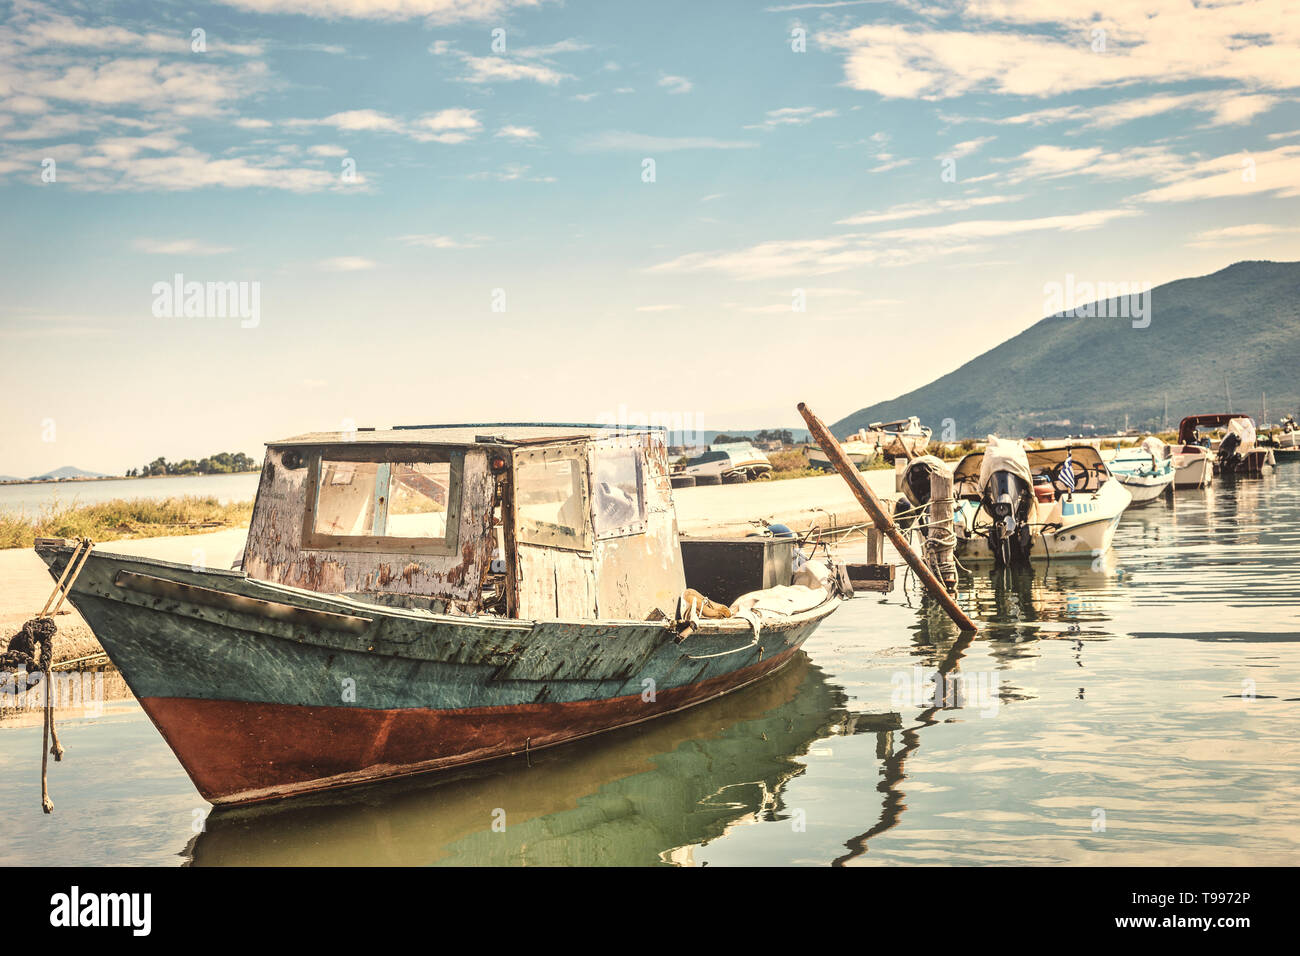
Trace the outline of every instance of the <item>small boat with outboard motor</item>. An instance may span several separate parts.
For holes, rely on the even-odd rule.
[[[1300,426],[1291,414],[1284,416],[1280,423],[1259,439],[1259,444],[1271,450],[1277,464],[1300,460]]]
[[[1214,475],[1260,476],[1275,466],[1276,460],[1272,448],[1257,442],[1255,421],[1248,415],[1229,413],[1216,413],[1184,417],[1180,423],[1178,440],[1183,446],[1200,445],[1206,448],[1212,457]],[[1209,433],[1202,435],[1203,430]]]
[[[1114,478],[1126,487],[1132,496],[1132,504],[1137,505],[1153,501],[1170,490],[1175,479],[1176,467],[1172,449],[1156,436],[1148,436],[1138,446],[1119,449],[1114,457],[1107,465]]]
[[[1076,444],[1053,448],[1026,450],[1022,442],[989,436],[985,450],[964,456],[953,471],[957,554],[964,562],[993,561],[996,566],[1025,565],[1036,554],[1057,558],[1097,556],[1109,548],[1120,517],[1133,498],[1128,489],[1113,477],[1094,446]]]

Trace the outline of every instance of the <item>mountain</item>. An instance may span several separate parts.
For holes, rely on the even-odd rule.
[[[1244,412],[1261,417],[1261,393],[1266,393],[1270,419],[1300,410],[1300,387],[1295,368],[1300,355],[1300,262],[1245,261],[1208,275],[1174,281],[1151,289],[1149,326],[1137,329],[1127,317],[1048,317],[941,378],[902,396],[866,407],[831,425],[833,433],[841,437],[873,422],[917,416],[940,437],[947,418],[956,437],[1011,436],[1056,436],[1091,431],[1112,432],[1125,426],[1149,431],[1163,426],[1166,398],[1171,429],[1185,415],[1226,411]],[[1092,315],[1099,315],[1102,304],[1115,316],[1118,299],[1093,304]],[[1063,309],[1078,304],[1066,299]]]
[[[27,480],[35,481],[54,480],[72,478],[93,478],[110,477],[105,475],[88,471],[72,466],[63,466],[47,473],[33,477]]]

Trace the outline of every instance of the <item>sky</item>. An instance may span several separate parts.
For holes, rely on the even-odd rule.
[[[1251,2],[998,0],[788,3],[507,0],[226,0],[212,3],[0,2],[0,347],[7,384],[0,421],[0,474],[27,476],[67,464],[115,474],[161,455],[173,460],[235,450],[260,457],[262,442],[308,431],[453,421],[654,421],[706,429],[795,426],[799,400],[830,421],[929,382],[1040,320],[1053,282],[1149,283],[1209,273],[1241,259],[1300,260],[1300,1]],[[225,289],[244,294],[244,311],[220,308]]]

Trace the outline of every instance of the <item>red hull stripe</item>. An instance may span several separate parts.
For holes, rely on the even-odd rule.
[[[773,658],[700,683],[658,691],[653,703],[634,695],[595,701],[441,710],[419,708],[373,709],[346,706],[324,707],[170,697],[142,697],[139,702],[178,757],[203,797],[214,804],[248,803],[386,778],[454,767],[558,744],[663,715],[707,701],[761,678],[792,658],[794,647]]]

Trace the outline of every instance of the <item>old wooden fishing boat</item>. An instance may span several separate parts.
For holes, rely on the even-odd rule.
[[[710,580],[730,561],[731,592],[706,595],[728,607],[701,604],[683,564],[662,431],[579,426],[470,425],[309,434],[268,445],[241,570],[216,570],[94,551],[85,559],[69,595],[203,796],[215,804],[247,803],[396,776],[453,767],[550,746],[678,711],[749,684],[782,667],[838,603],[829,585],[774,553],[795,543],[753,539],[765,559],[748,561],[743,543],[719,542]],[[73,542],[42,538],[36,548],[57,580],[74,554]],[[697,553],[712,542],[690,540]]]

